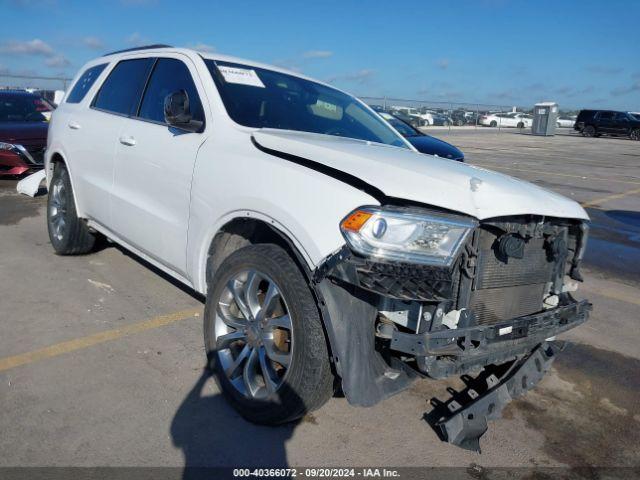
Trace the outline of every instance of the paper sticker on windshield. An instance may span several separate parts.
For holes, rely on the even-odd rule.
[[[265,86],[253,69],[247,69],[225,66],[218,66],[218,69],[223,76],[226,82],[229,83],[239,84],[263,88],[265,88]]]

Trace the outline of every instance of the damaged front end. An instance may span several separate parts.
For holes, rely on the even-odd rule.
[[[551,352],[555,347],[545,341],[586,321],[592,305],[588,302],[575,300],[571,294],[581,279],[580,266],[587,240],[588,225],[581,220],[548,218],[531,215],[497,218],[482,221],[425,209],[393,207],[389,216],[385,210],[360,209],[346,218],[347,228],[368,229],[363,241],[345,234],[347,245],[329,258],[316,270],[313,281],[322,307],[337,372],[341,376],[343,390],[350,403],[365,406],[372,405],[404,389],[417,377],[443,378],[462,375],[494,376],[499,381],[483,390],[482,398],[492,397],[503,381],[492,372],[497,368],[514,376],[540,351]],[[446,417],[439,417],[437,427],[448,442],[475,449],[482,419],[474,421],[472,427],[463,426],[454,436]],[[375,239],[380,232],[394,238],[412,239],[408,254]],[[496,401],[490,402],[495,408],[484,413],[483,420],[496,416]],[[539,379],[546,370],[542,368],[537,376],[525,375],[529,382],[535,377]],[[450,420],[461,412],[449,407]],[[392,219],[381,226],[374,224],[380,218]],[[414,223],[402,223],[405,215]],[[472,419],[481,414],[474,410]]]

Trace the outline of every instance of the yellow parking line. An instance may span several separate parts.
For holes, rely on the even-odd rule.
[[[636,194],[640,193],[640,188],[617,194],[613,194],[593,200],[587,202],[582,204],[583,208],[591,207],[597,205],[614,200],[626,197],[627,196]]]
[[[604,181],[634,185],[640,185],[640,181],[633,181],[612,179],[607,177],[589,177],[578,175],[557,173],[555,172],[534,170],[522,168],[509,167],[498,165],[490,165],[470,162],[471,165],[489,169],[521,171],[523,172],[544,174],[546,176],[553,177],[557,176],[561,177],[578,178],[584,180]]]
[[[37,350],[0,359],[0,372],[23,365],[33,363],[45,359],[54,357],[71,352],[83,349],[102,343],[160,327],[196,316],[203,310],[199,308],[164,315],[115,329],[106,331],[56,344]]]

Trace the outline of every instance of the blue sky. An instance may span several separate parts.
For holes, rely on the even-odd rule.
[[[384,96],[401,98],[530,106],[534,101],[555,100],[567,108],[596,107],[640,111],[640,2],[636,0],[620,1],[519,1],[497,0],[430,2],[405,0],[401,2],[381,1],[214,1],[116,0],[110,1],[0,0],[3,27],[0,33],[0,73],[72,76],[85,61],[108,51],[148,43],[165,43],[177,46],[194,46],[291,68],[363,96]]]

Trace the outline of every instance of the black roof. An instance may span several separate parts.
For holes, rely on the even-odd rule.
[[[136,47],[125,49],[115,51],[102,55],[104,56],[108,56],[110,55],[122,53],[135,51],[142,50],[162,48],[172,48],[172,46],[164,44],[151,44],[153,45],[149,45]]]

